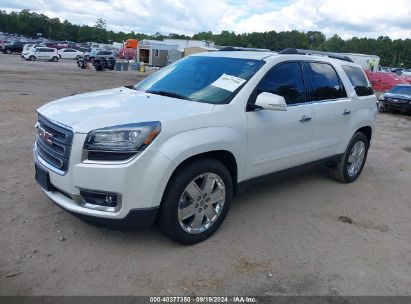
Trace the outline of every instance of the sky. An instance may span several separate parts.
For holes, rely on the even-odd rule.
[[[127,32],[133,31],[141,33],[152,34],[159,32],[163,34],[175,33],[190,35],[204,31],[211,31],[216,34],[224,30],[233,31],[237,33],[252,32],[297,30],[306,32],[319,30],[329,37],[335,34],[347,39],[353,36],[375,38],[379,36],[389,36],[393,38],[411,38],[411,0],[230,0],[57,0],[0,0],[0,9],[8,11],[26,9],[52,17],[57,17],[75,24],[94,25],[97,18],[101,17],[107,21],[107,28],[116,32],[120,31]]]

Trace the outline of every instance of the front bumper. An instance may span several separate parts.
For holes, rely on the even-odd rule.
[[[389,110],[395,110],[403,112],[411,112],[411,104],[407,103],[399,103],[384,101],[382,101],[382,103],[383,107]]]
[[[75,212],[70,209],[65,208],[61,203],[65,196],[61,197],[58,193],[54,193],[45,191],[46,195],[51,199],[51,201],[64,210],[86,222],[100,226],[108,228],[112,227],[127,228],[145,228],[153,225],[156,220],[159,208],[160,207],[156,207],[144,209],[132,209],[125,217],[120,219],[99,217],[93,215]]]
[[[35,145],[33,151],[36,164],[49,173],[52,191],[43,190],[51,200],[64,209],[80,217],[99,221],[116,223],[125,222],[133,222],[138,226],[144,226],[154,221],[164,191],[168,181],[176,166],[160,152],[147,150],[142,152],[133,159],[126,162],[89,162],[82,159],[84,141],[87,135],[78,133],[74,135],[68,169],[65,173],[54,171],[38,154]],[[104,210],[104,208],[91,206],[84,201],[80,194],[81,189],[118,193],[120,198],[119,206],[113,210]]]

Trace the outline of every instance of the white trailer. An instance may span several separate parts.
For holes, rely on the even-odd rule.
[[[352,62],[359,64],[364,70],[377,71],[379,66],[380,59],[381,58],[375,55],[371,55],[352,53],[341,53],[341,55],[344,55],[348,57],[354,61]]]

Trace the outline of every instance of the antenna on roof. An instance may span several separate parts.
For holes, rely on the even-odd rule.
[[[339,53],[325,52],[313,50],[309,50],[292,48],[287,48],[277,53],[280,54],[291,54],[310,55],[315,55],[326,56],[330,58],[337,59],[349,62],[353,62],[352,59],[347,56],[338,54]]]

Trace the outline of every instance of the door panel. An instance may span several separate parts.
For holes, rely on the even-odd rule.
[[[306,62],[304,65],[304,71],[307,75],[310,85],[311,92],[310,96],[310,100],[313,104],[314,115],[315,117],[314,130],[312,140],[312,145],[313,153],[317,159],[323,158],[341,153],[338,149],[342,139],[346,136],[345,131],[350,123],[351,111],[353,110],[351,102],[337,73],[333,66],[328,63],[320,62]]]
[[[311,139],[313,132],[314,114],[312,104],[306,103],[307,95],[301,64],[294,61],[292,62],[285,62],[275,65],[262,79],[250,97],[249,103],[254,103],[258,95],[263,92],[267,92],[283,96],[287,104],[287,111],[264,110],[252,111],[247,112],[248,132],[247,155],[247,166],[248,178],[250,178],[284,169],[302,164],[310,161],[306,153],[310,148]],[[309,118],[304,121],[303,117]]]
[[[318,158],[322,158],[340,153],[343,151],[338,151],[339,145],[342,139],[346,136],[345,131],[350,124],[350,119],[351,113],[347,113],[352,111],[349,99],[342,99],[338,100],[335,100],[324,102],[313,103],[315,115],[314,133],[312,139],[312,147]]]
[[[46,53],[43,51],[39,51],[37,55],[38,55],[38,59],[43,60],[46,58]]]
[[[311,138],[313,131],[313,121],[299,122],[303,115],[313,117],[313,109],[311,104],[306,104],[295,106],[289,106],[286,111],[274,111],[266,110],[247,112],[248,128],[248,142],[247,146],[248,164],[248,174],[250,178],[296,166],[310,161],[306,152],[309,151]]]

